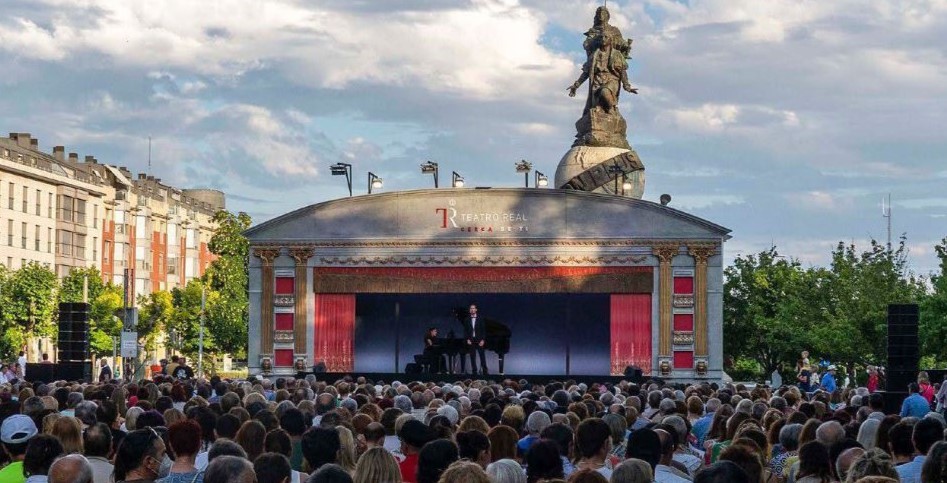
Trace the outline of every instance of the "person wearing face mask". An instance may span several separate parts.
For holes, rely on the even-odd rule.
[[[162,439],[154,429],[146,428],[128,433],[123,439],[116,452],[115,459],[114,480],[118,483],[152,483],[159,477],[163,461],[166,455],[166,448]]]

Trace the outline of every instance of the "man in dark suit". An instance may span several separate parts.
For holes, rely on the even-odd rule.
[[[488,373],[486,364],[485,353],[486,321],[482,318],[478,316],[476,304],[471,304],[469,308],[469,315],[464,320],[464,331],[466,342],[470,356],[471,368],[471,373],[476,375],[478,366],[476,360],[478,353],[480,361],[479,365],[481,374],[485,375]]]

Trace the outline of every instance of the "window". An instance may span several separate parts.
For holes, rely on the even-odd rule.
[[[6,267],[10,269],[12,269],[12,264],[13,262],[12,257],[7,256],[7,262]]]
[[[197,267],[196,259],[192,257],[186,257],[185,260],[185,277],[196,277],[196,265]]]
[[[48,197],[48,205],[47,209],[48,213],[47,217],[51,219],[55,216],[53,214],[54,208],[54,194],[49,192]]]
[[[146,257],[146,247],[142,246],[136,246],[136,252],[135,256],[136,260],[140,261],[144,261]]]
[[[136,217],[136,238],[147,238],[147,217],[140,215]]]
[[[27,186],[23,186],[22,212],[24,213],[28,213],[28,188]]]
[[[15,187],[14,183],[10,182],[9,184],[8,197],[8,209],[13,210],[15,201],[14,200],[14,195]]]
[[[26,249],[27,247],[27,223],[22,221],[21,226],[21,248]]]
[[[58,237],[58,254],[64,256],[73,256],[73,233],[66,231],[60,230],[57,231]]]
[[[178,237],[178,229],[177,231],[178,226],[175,224],[170,224],[170,222],[167,226],[167,230],[168,244],[172,246],[179,246]]]
[[[48,228],[47,231],[47,253],[52,253],[53,249],[52,247],[53,243],[53,235],[52,228]]]
[[[39,225],[35,225],[35,235],[34,246],[35,244],[34,250],[38,252],[40,251],[41,237],[41,228]]]
[[[36,190],[35,209],[35,215],[37,216],[41,216],[41,194],[42,194],[41,190]]]
[[[92,257],[92,261],[94,262],[98,261],[98,239],[97,237],[93,237]]]
[[[177,267],[178,269],[179,260],[177,257],[169,257],[167,260],[167,275],[177,275],[178,272]]]
[[[63,194],[60,198],[59,219],[60,220],[69,222],[73,222],[74,218],[74,198]]]
[[[93,205],[93,228],[98,228],[98,205],[96,204],[97,205]]]
[[[125,250],[126,244],[122,243],[117,243],[115,246],[114,260],[120,264],[124,265],[125,257]]]
[[[86,224],[86,201],[77,199],[76,202],[76,206],[75,223]]]
[[[111,255],[112,248],[111,241],[105,241],[104,243],[103,260],[104,263],[108,263],[110,259]]]
[[[8,246],[12,247],[13,245],[14,233],[14,222],[11,218],[11,220],[8,220]]]
[[[186,229],[186,248],[197,248],[198,238],[198,234],[196,229]]]

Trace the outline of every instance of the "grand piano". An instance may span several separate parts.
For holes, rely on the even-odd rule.
[[[483,317],[486,325],[485,349],[494,352],[498,355],[498,374],[504,375],[504,359],[510,348],[511,329],[504,324],[491,318]],[[448,360],[447,369],[450,374],[454,373],[458,356],[460,360],[460,373],[465,375],[469,349],[463,337],[457,337],[454,330],[449,330],[447,337],[439,338],[434,352],[446,356]],[[468,313],[466,308],[454,308],[453,314],[460,325]],[[462,327],[459,332],[463,334]]]

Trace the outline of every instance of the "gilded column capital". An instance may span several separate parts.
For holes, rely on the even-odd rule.
[[[305,248],[301,247],[299,248],[292,248],[289,250],[289,254],[295,261],[297,266],[305,266],[308,264],[308,260],[314,255],[314,248]]]
[[[264,266],[272,266],[274,261],[280,254],[280,250],[272,248],[260,248],[253,250],[253,254],[261,259]]]
[[[713,245],[700,244],[702,245],[688,245],[688,252],[695,260],[695,262],[699,264],[707,262],[709,258],[717,253],[717,247]]]
[[[652,247],[652,253],[658,258],[661,263],[670,263],[675,255],[680,253],[680,246],[676,244],[657,244]]]

